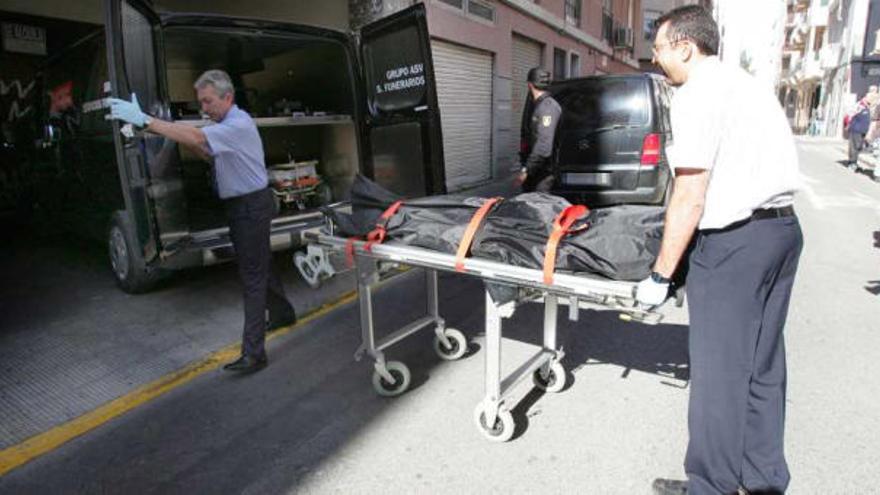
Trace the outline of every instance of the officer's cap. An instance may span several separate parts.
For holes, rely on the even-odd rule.
[[[545,87],[550,84],[550,73],[547,71],[539,67],[536,67],[529,70],[527,77],[527,81],[532,84],[536,87],[540,89]]]

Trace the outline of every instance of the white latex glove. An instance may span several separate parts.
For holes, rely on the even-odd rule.
[[[110,110],[109,119],[120,120],[141,127],[145,126],[145,120],[147,116],[141,109],[137,99],[136,94],[132,93],[132,98],[131,102],[115,98],[109,98]]]
[[[643,280],[637,285],[635,297],[638,302],[644,305],[651,306],[656,306],[665,302],[669,295],[669,283],[661,283],[654,281],[650,276]]]

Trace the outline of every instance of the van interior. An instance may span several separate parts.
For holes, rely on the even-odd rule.
[[[171,118],[178,122],[199,126],[212,124],[201,116],[193,84],[206,69],[222,69],[229,74],[235,87],[235,103],[254,118],[262,138],[271,187],[276,197],[277,217],[289,218],[311,211],[324,204],[346,200],[359,163],[356,134],[354,79],[346,48],[336,41],[298,33],[275,33],[245,29],[172,26],[164,30],[164,59]],[[215,191],[211,166],[183,147],[177,147],[187,221],[190,233],[226,226],[223,207]]]

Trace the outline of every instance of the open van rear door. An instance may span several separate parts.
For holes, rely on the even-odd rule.
[[[446,193],[440,117],[425,8],[423,4],[416,5],[365,26],[361,30],[361,54],[366,90],[366,118],[364,123],[366,138],[367,170],[380,185],[409,198]]]
[[[156,114],[156,109],[161,107],[160,80],[157,64],[157,38],[159,31],[159,19],[146,2],[139,0],[106,0],[105,4],[108,68],[112,96],[129,100],[132,93],[136,93],[142,109],[147,113]],[[145,261],[149,262],[157,257],[161,249],[158,240],[158,226],[155,206],[150,194],[149,156],[157,146],[161,147],[160,137],[138,132],[122,134],[123,123],[114,120],[113,127],[117,161],[126,208],[134,229],[134,233]]]

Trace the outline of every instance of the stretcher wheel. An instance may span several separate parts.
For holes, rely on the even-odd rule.
[[[386,363],[386,368],[390,374],[394,377],[394,382],[390,383],[383,378],[377,371],[373,371],[372,382],[374,390],[380,395],[386,397],[392,397],[397,396],[406,391],[410,384],[411,376],[409,369],[404,363],[397,361],[390,361]]]
[[[452,328],[447,328],[443,330],[445,336],[449,341],[451,347],[446,347],[438,336],[435,335],[433,342],[434,350],[441,359],[450,361],[460,359],[466,352],[468,347],[468,343],[464,334],[459,330]]]
[[[318,289],[321,285],[321,280],[319,274],[314,269],[308,261],[308,257],[305,253],[299,252],[294,253],[294,265],[299,271],[303,278],[311,288]]]
[[[515,423],[511,412],[506,410],[502,410],[498,412],[494,425],[490,427],[487,423],[486,418],[486,414],[482,403],[475,409],[475,419],[479,430],[487,439],[496,442],[505,442],[511,439],[515,430]]]
[[[547,392],[554,393],[559,392],[565,387],[567,375],[563,366],[558,362],[553,362],[550,366],[546,376],[543,375],[542,368],[537,369],[533,374],[533,382],[536,387]]]

